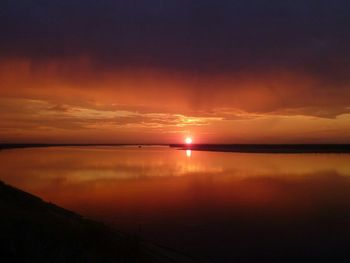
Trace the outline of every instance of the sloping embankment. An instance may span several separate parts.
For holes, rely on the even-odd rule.
[[[74,213],[49,203],[47,203],[32,195],[7,185],[0,181],[0,209],[1,213],[0,222],[0,262],[125,262],[129,263],[136,262],[192,262],[186,258],[169,250],[160,248],[146,242],[142,242],[139,238],[130,236],[120,233],[105,225],[84,218]]]

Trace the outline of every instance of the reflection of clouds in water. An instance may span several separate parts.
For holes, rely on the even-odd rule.
[[[206,152],[194,152],[162,148],[143,149],[110,147],[105,149],[63,148],[48,148],[4,151],[0,152],[1,179],[8,183],[37,195],[44,199],[87,216],[124,226],[134,230],[142,222],[147,222],[142,225],[143,233],[155,233],[161,240],[179,240],[189,248],[194,244],[202,252],[215,253],[222,248],[222,253],[232,252],[232,244],[240,244],[248,248],[257,237],[265,237],[256,246],[278,247],[285,239],[294,247],[302,243],[309,250],[308,235],[318,242],[322,238],[335,244],[342,238],[346,241],[350,239],[350,234],[346,231],[350,226],[350,155],[313,155],[249,154]],[[217,247],[217,240],[226,239]],[[283,241],[280,237],[283,229]],[[303,233],[300,237],[294,233]],[[191,238],[197,234],[195,241]]]
[[[131,206],[145,204],[154,200],[161,207],[171,201],[181,206],[194,200],[206,204],[212,203],[224,205],[265,206],[269,209],[275,206],[289,207],[296,206],[299,210],[306,199],[313,203],[334,199],[336,203],[340,194],[350,202],[350,195],[344,194],[350,189],[349,180],[350,155],[280,155],[221,153],[183,151],[166,148],[110,148],[104,149],[62,148],[15,150],[0,152],[0,162],[2,166],[1,179],[10,184],[54,201],[62,194],[64,199],[61,203],[67,203],[69,207],[77,195],[86,201],[102,204],[114,201],[116,206],[131,202]]]
[[[141,149],[134,147],[57,147],[59,148],[19,149],[0,152],[0,161],[2,168],[1,180],[20,187],[24,185],[31,188],[39,185],[43,187],[50,181],[72,183],[76,184],[97,181],[121,181],[130,180],[188,176],[204,176],[208,175],[215,176],[216,180],[228,181],[246,178],[259,177],[286,177],[290,178],[307,177],[312,174],[318,174],[330,171],[343,176],[350,176],[350,155],[317,155],[299,154],[295,155],[269,154],[249,154],[210,152],[196,151],[194,155],[190,148],[184,151],[172,149],[165,147],[145,147]]]

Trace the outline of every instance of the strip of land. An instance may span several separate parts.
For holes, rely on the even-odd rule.
[[[350,153],[350,144],[193,144],[189,145],[183,144],[116,144],[0,144],[0,150],[20,148],[33,148],[56,147],[103,147],[138,146],[140,147],[145,146],[167,146],[184,150],[205,151],[230,152],[253,153]]]
[[[23,143],[0,143],[0,150],[8,149],[23,148],[35,148],[56,147],[106,147],[135,146],[168,146],[170,145],[164,144],[55,144],[35,143],[27,143],[29,144]]]
[[[173,144],[169,146],[180,149],[188,149],[196,151],[206,151],[229,152],[252,153],[350,153],[350,144],[194,144],[190,145],[178,144]]]

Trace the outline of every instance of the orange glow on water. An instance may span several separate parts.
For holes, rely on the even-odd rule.
[[[335,188],[340,187],[347,190],[350,185],[348,178],[350,171],[349,161],[350,155],[285,155],[222,153],[197,151],[195,155],[188,149],[184,151],[153,147],[138,148],[134,147],[114,148],[93,147],[89,148],[63,148],[27,149],[0,152],[0,159],[3,172],[0,179],[12,185],[40,196],[44,199],[86,215],[105,219],[111,216],[116,219],[122,211],[127,218],[135,213],[141,217],[150,215],[162,217],[162,208],[176,212],[177,208],[186,209],[188,205],[201,199],[203,206],[215,203],[219,206],[263,207],[265,209],[273,209],[277,207],[282,210],[302,209],[304,196],[299,197],[304,188],[309,186],[316,190],[324,189],[316,195],[322,200],[333,194],[331,188],[323,187],[327,184],[333,184]],[[292,187],[286,192],[285,185]]]
[[[234,234],[229,237],[235,242],[237,228],[232,228],[232,222],[247,228],[267,225],[267,229],[259,233],[268,236],[271,226],[276,225],[279,232],[281,224],[286,226],[286,231],[296,222],[313,222],[316,211],[324,211],[325,203],[328,210],[338,211],[339,207],[344,207],[339,212],[339,216],[349,210],[350,202],[350,155],[278,154],[246,154],[197,151],[189,158],[190,150],[184,151],[162,147],[54,147],[46,148],[0,151],[0,162],[2,166],[1,180],[9,184],[37,195],[46,200],[91,218],[114,224],[119,229],[130,231],[138,231],[140,224],[144,235],[151,238],[165,231],[160,237],[160,241],[169,242],[176,247],[176,240],[189,240],[188,246],[193,248],[191,235],[202,230],[204,225],[210,232],[195,239],[196,246],[201,242],[206,246],[213,236],[224,236],[229,228]],[[236,239],[240,241],[245,237],[244,233]],[[251,237],[256,235],[254,227]]]

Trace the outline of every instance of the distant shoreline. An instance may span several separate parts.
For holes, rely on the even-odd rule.
[[[138,147],[157,146],[164,146],[183,150],[204,151],[229,152],[250,153],[325,153],[350,153],[350,144],[194,144],[190,145],[182,144],[39,144],[41,143],[33,144],[15,144],[7,143],[5,144],[0,144],[0,150],[23,148],[35,148],[58,147],[109,147],[132,146]]]
[[[114,147],[129,146],[133,146],[137,147],[141,146],[164,146],[168,147],[171,145],[167,144],[46,144],[42,143],[28,144],[7,143],[5,143],[1,144],[0,142],[0,150],[10,149],[23,148],[37,148],[58,147]]]
[[[350,144],[195,144],[191,145],[177,144],[173,144],[169,146],[175,148],[184,150],[203,151],[229,152],[248,153],[279,153],[283,154],[310,153],[350,153]]]

